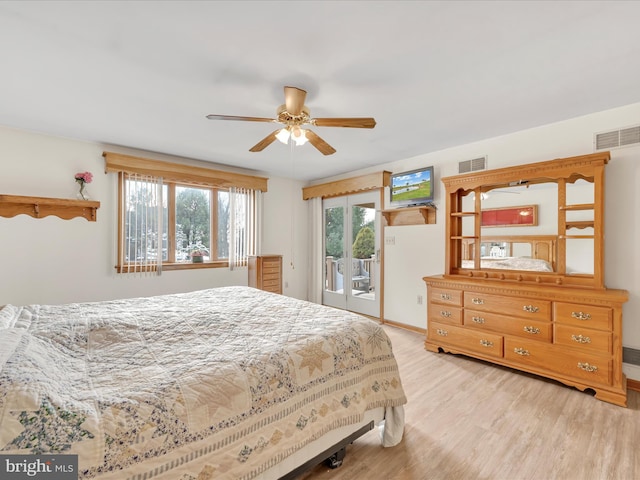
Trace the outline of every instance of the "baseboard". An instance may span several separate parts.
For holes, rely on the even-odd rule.
[[[426,330],[421,328],[392,321],[384,319],[383,319],[381,323],[411,331],[415,333],[418,333],[422,335],[426,335],[427,331]]]
[[[635,391],[640,392],[640,381],[629,379],[627,379],[627,390],[631,390]]]

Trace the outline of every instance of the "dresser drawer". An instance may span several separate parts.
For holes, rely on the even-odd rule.
[[[281,277],[281,275],[279,271],[272,273],[264,273],[262,279],[263,277],[263,281],[272,280],[280,281]]]
[[[603,330],[612,330],[612,309],[605,307],[564,303],[557,302],[554,306],[554,320],[560,323],[574,325],[584,328],[591,328]]]
[[[429,300],[436,303],[449,305],[462,306],[462,290],[444,289],[435,287],[431,287],[429,290]]]
[[[551,342],[552,326],[550,322],[542,322],[518,318],[487,312],[465,309],[463,320],[463,325],[479,329],[484,329],[507,335],[513,335],[547,342]]]
[[[427,337],[431,342],[439,344],[444,344],[459,348],[463,350],[497,358],[501,358],[503,354],[503,337],[499,335],[477,331],[461,327],[435,322],[429,324]]]
[[[543,321],[549,321],[551,317],[551,302],[544,300],[535,300],[523,298],[487,294],[471,292],[464,292],[464,307],[476,310],[495,312],[505,315],[512,316],[516,316],[529,319]]]
[[[279,288],[281,282],[279,277],[271,279],[263,279],[262,284],[263,288],[271,288],[275,287]]]
[[[583,350],[598,353],[611,353],[612,349],[612,334],[605,331],[585,329],[579,326],[556,324],[554,326],[554,343],[579,348]]]
[[[611,384],[612,374],[612,361],[610,357],[578,352],[570,352],[559,346],[521,339],[505,338],[505,359],[517,363],[547,370],[578,379],[603,384]]]
[[[432,321],[460,325],[462,324],[462,309],[458,307],[454,307],[447,305],[442,305],[431,303],[429,303],[428,312],[428,322],[431,323]]]

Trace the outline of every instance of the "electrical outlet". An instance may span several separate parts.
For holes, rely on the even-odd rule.
[[[395,245],[395,236],[386,236],[385,239],[385,245]]]
[[[285,281],[284,283],[284,287],[287,288],[289,287],[288,282],[289,281]]]
[[[422,305],[423,303],[423,296],[421,295],[417,295],[417,303],[418,305]]]

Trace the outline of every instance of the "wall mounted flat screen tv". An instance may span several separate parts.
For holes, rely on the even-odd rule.
[[[390,206],[395,207],[404,206],[423,205],[432,203],[434,199],[434,170],[433,166],[423,168],[405,172],[397,173],[391,175],[390,196]]]

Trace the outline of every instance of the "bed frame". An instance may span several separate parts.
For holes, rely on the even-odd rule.
[[[282,480],[294,480],[304,473],[324,462],[330,469],[341,467],[346,454],[346,447],[362,436],[375,428],[378,424],[384,420],[384,407],[366,411],[363,421],[355,425],[345,426],[331,432],[311,443],[301,450],[295,452],[281,463],[268,470],[258,477],[259,480],[275,479]]]

